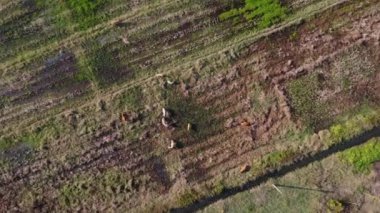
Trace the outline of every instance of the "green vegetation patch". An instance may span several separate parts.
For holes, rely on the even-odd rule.
[[[90,198],[91,199],[99,198],[95,201],[107,201],[111,200],[119,195],[124,194],[123,197],[125,197],[125,194],[133,190],[133,181],[126,174],[115,169],[110,169],[112,170],[107,171],[99,176],[95,177],[91,175],[82,176],[78,176],[75,180],[62,186],[59,191],[59,196],[58,198],[61,205],[65,207],[72,207],[85,204],[87,202],[91,202]]]
[[[283,20],[286,16],[287,12],[287,8],[281,5],[280,0],[245,0],[245,6],[241,8],[236,9],[232,9],[221,14],[219,17],[221,20],[225,20],[234,18],[234,19],[238,18],[242,16],[249,21],[254,21],[257,27],[261,29],[269,27]]]
[[[327,106],[319,100],[318,90],[320,89],[320,83],[317,74],[310,74],[292,81],[287,85],[288,92],[290,96],[291,102],[291,106],[294,111],[296,117],[298,117],[308,126],[312,128],[316,128],[319,124],[327,119]]]
[[[330,136],[330,140],[325,141],[328,145],[332,145],[340,142],[344,140],[348,140],[354,137],[367,130],[369,130],[376,126],[380,124],[380,110],[372,108],[368,106],[362,106],[361,108],[353,111],[346,116],[342,118],[338,119],[338,123],[333,125],[329,128]]]
[[[190,189],[187,190],[178,196],[177,201],[178,202],[176,202],[179,207],[184,207],[189,205],[195,202],[201,197],[199,193],[194,190]]]
[[[205,209],[204,213],[222,212],[235,213],[261,213],[284,212],[293,212],[312,213],[315,208],[314,204],[318,202],[323,194],[319,192],[307,190],[297,190],[282,188],[279,189],[284,193],[280,193],[268,184],[263,184],[262,186],[242,192],[223,200],[216,205],[211,205]],[[299,182],[282,177],[281,179],[275,179],[275,182],[279,182],[284,185],[294,185],[299,184]]]
[[[370,58],[369,52],[366,48],[359,46],[360,47],[355,47],[343,55],[339,57],[334,63],[334,67],[332,75],[334,85],[338,86],[345,91],[349,91],[353,89],[351,87],[359,82],[369,78],[373,77],[376,72],[375,66],[373,62]]]
[[[341,201],[333,199],[329,199],[327,202],[328,213],[329,212],[337,213],[342,212],[343,212],[345,208],[344,207],[343,203]]]
[[[283,150],[275,151],[263,156],[261,160],[260,161],[256,161],[253,163],[253,167],[257,172],[257,170],[260,171],[265,169],[274,168],[278,168],[282,166],[285,163],[292,159],[293,159],[296,154],[295,152],[289,149],[290,150]]]
[[[119,108],[125,108],[125,107],[131,110],[138,110],[143,104],[143,93],[141,87],[137,86],[136,86],[122,93],[118,99],[118,103],[117,103]]]
[[[124,73],[123,68],[120,62],[117,57],[117,52],[114,52],[106,46],[102,46],[96,42],[90,42],[83,46],[86,51],[85,56],[79,56],[79,71],[75,77],[78,81],[89,81],[98,86],[104,87],[120,80]]]
[[[166,101],[166,107],[173,112],[175,121],[177,121],[176,126],[178,127],[174,133],[174,138],[181,142],[189,142],[198,141],[204,139],[217,133],[221,130],[222,125],[221,120],[214,118],[214,109],[207,109],[199,104],[191,97],[184,97],[180,92],[175,89],[170,89],[163,92],[163,97]],[[188,128],[189,123],[191,127],[189,132]]]
[[[78,19],[85,18],[83,19],[92,18],[96,15],[96,12],[105,4],[107,0],[66,0],[65,2],[72,11],[74,16]]]
[[[83,30],[93,26],[102,20],[104,17],[99,13],[103,7],[104,7],[108,0],[46,0],[36,0],[37,6],[42,9],[49,10],[54,16],[54,21],[58,26],[66,28],[72,24],[78,24],[79,29]],[[69,16],[64,15],[66,11],[70,11]]]
[[[61,131],[59,125],[54,122],[48,122],[48,123],[42,126],[37,128],[30,132],[26,132],[17,137],[8,137],[0,138],[0,151],[9,149],[13,147],[18,144],[25,144],[31,146],[29,147],[37,148],[41,148],[45,142],[46,142],[50,139],[54,139],[59,137]]]
[[[375,162],[380,160],[380,138],[374,138],[369,141],[365,144],[352,148],[341,153],[341,158],[343,161],[348,163],[354,166],[355,170],[359,172],[368,172],[370,169],[371,165]]]
[[[10,99],[7,97],[3,96],[1,97],[0,98],[0,110],[6,108],[10,103]]]
[[[270,108],[277,100],[276,96],[273,95],[266,92],[264,87],[261,85],[257,83],[256,83],[252,86],[252,90],[250,93],[251,102],[252,110],[258,115],[259,115],[267,113]]]
[[[104,18],[99,12],[104,6],[107,2],[107,0],[68,0],[64,2],[66,2],[67,6],[70,10],[72,15],[72,19],[77,23],[78,23],[80,29],[85,29],[89,27],[93,26],[99,22]]]
[[[188,188],[180,193],[176,198],[175,202],[178,208],[179,207],[183,207],[188,206],[198,201],[199,200],[209,197],[221,194],[226,188],[226,187],[223,181],[217,181],[217,182],[211,185],[207,185],[205,184],[203,185],[199,188],[197,190],[192,188]]]

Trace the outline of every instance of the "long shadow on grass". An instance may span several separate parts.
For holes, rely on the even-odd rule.
[[[286,165],[279,169],[268,173],[253,180],[251,180],[240,186],[226,189],[220,194],[202,199],[193,204],[186,207],[181,208],[171,209],[170,212],[194,212],[200,210],[213,203],[221,199],[224,199],[255,187],[265,182],[271,178],[275,178],[283,176],[288,173],[294,171],[298,169],[306,166],[314,162],[319,161],[331,155],[345,150],[358,145],[362,144],[366,142],[372,138],[380,136],[380,125],[350,140],[346,141],[333,146],[328,149],[311,156],[304,156],[303,158],[295,160],[292,164]]]

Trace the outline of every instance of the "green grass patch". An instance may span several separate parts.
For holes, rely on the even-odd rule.
[[[92,201],[89,199],[94,199],[95,202],[100,201],[108,201],[113,199],[119,195],[125,198],[125,193],[130,193],[133,189],[133,181],[124,173],[115,169],[112,169],[96,177],[89,175],[79,176],[73,181],[68,183],[61,187],[59,191],[59,195],[58,199],[61,205],[68,208],[86,204]]]
[[[296,30],[294,30],[289,36],[289,40],[291,41],[295,41],[299,39],[300,36],[298,31]]]
[[[10,102],[9,98],[4,96],[5,97],[0,97],[0,110],[6,108],[10,103]]]
[[[283,150],[275,151],[263,156],[261,160],[259,161],[255,161],[253,162],[253,166],[254,170],[259,171],[261,171],[265,169],[274,168],[278,168],[282,166],[285,163],[292,159],[293,159],[296,154],[295,152],[289,149],[290,150]]]
[[[317,127],[320,123],[328,119],[327,107],[323,102],[319,101],[318,90],[320,90],[320,83],[317,74],[310,74],[297,79],[292,81],[287,85],[287,89],[290,96],[291,106],[294,111],[296,117],[300,118],[305,124],[307,126],[313,129]]]
[[[1,138],[0,141],[0,151],[2,150],[6,150],[13,146],[16,142],[16,140],[14,138],[10,137],[3,137],[5,138]]]
[[[79,82],[83,81],[87,81],[91,82],[95,85],[98,85],[98,81],[93,69],[87,58],[83,55],[82,55],[78,57],[78,63],[79,71],[74,75],[75,80],[79,81]]]
[[[264,87],[261,85],[256,83],[256,84],[253,85],[252,90],[250,93],[251,102],[252,110],[258,115],[267,113],[269,109],[277,100],[277,98],[273,95],[266,93]]]
[[[258,207],[256,203],[255,204],[254,196],[251,196],[253,195],[246,191],[244,192],[238,193],[238,194],[226,200],[223,204],[223,208],[224,212],[235,213],[246,213],[257,212]],[[215,212],[221,212],[216,210],[215,210]],[[205,212],[209,212],[208,211],[205,211]],[[213,211],[209,211],[210,212],[212,212]]]
[[[137,86],[136,86],[122,93],[120,97],[118,99],[118,107],[123,109],[123,108],[127,107],[125,108],[132,110],[137,110],[142,107],[143,103],[143,93],[141,87]]]
[[[199,193],[194,190],[190,189],[186,190],[186,191],[179,195],[176,202],[179,207],[184,207],[189,205],[197,201],[200,197]]]
[[[314,203],[318,201],[321,197],[321,193],[319,192],[304,190],[288,190],[282,187],[283,194],[280,193],[268,184],[265,184],[250,191],[249,190],[239,193],[224,200],[215,205],[211,205],[205,209],[204,213],[222,212],[235,213],[265,213],[294,212],[311,213],[315,212],[314,208]],[[284,184],[295,185],[294,181],[284,181],[283,178],[276,180]]]
[[[357,84],[359,80],[369,79],[373,77],[376,72],[376,67],[371,59],[369,51],[363,47],[355,47],[351,49],[351,50],[339,57],[337,59],[334,63],[334,68],[332,73],[332,77],[334,85],[338,86],[342,89],[347,92],[354,92],[355,87],[351,87]]]
[[[221,180],[217,182],[216,181],[215,186],[214,184],[211,190],[211,193],[209,194],[214,195],[218,195],[222,193],[224,190],[225,192],[226,187],[223,181],[224,180]]]
[[[213,109],[207,109],[203,106],[199,105],[192,97],[184,97],[180,92],[173,88],[168,89],[163,91],[162,95],[165,100],[166,107],[174,113],[174,119],[177,121],[176,126],[178,127],[174,133],[174,138],[181,142],[194,142],[205,139],[221,130],[222,125],[220,120],[216,119],[213,115],[214,113]],[[191,131],[188,131],[187,128],[188,124],[191,124]]]
[[[333,125],[329,128],[330,136],[330,141],[325,141],[328,145],[332,145],[340,142],[344,140],[348,140],[358,135],[367,130],[369,130],[376,126],[380,124],[380,110],[372,108],[368,106],[362,106],[362,107],[354,111],[343,117],[338,119],[337,123]]]
[[[354,166],[355,170],[359,172],[369,172],[371,165],[375,162],[380,160],[380,138],[374,138],[369,141],[365,144],[350,149],[343,152],[342,152],[340,156],[343,161],[348,163]]]
[[[74,206],[79,204],[83,201],[84,201],[90,197],[91,193],[91,191],[89,187],[89,183],[85,180],[78,180],[74,182],[63,186],[60,190],[59,201],[61,205],[66,206]]]
[[[245,6],[241,8],[236,9],[232,9],[219,15],[220,20],[235,19],[240,17],[244,17],[247,21],[251,21],[255,22],[255,24],[259,29],[263,29],[271,26],[274,24],[278,23],[284,19],[287,15],[288,11],[286,7],[282,6],[279,0],[245,0]]]
[[[55,24],[59,27],[67,28],[73,24],[77,24],[79,29],[83,30],[93,26],[105,18],[100,14],[101,10],[106,4],[109,0],[37,0],[36,5],[41,9],[50,11],[54,20]],[[69,16],[65,15],[65,11],[69,11]]]
[[[65,2],[70,10],[72,14],[72,18],[73,18],[75,22],[79,24],[80,29],[85,29],[89,27],[93,26],[102,20],[103,18],[98,12],[100,11],[107,2],[107,0],[67,0]]]
[[[45,142],[46,143],[49,140],[58,138],[60,134],[61,130],[59,126],[59,125],[54,122],[48,122],[48,123],[42,126],[37,128],[30,132],[26,132],[16,137],[8,137],[0,138],[0,151],[9,149],[18,144],[24,144],[28,145],[33,148],[41,148]]]
[[[88,81],[92,82],[95,86],[105,87],[120,80],[123,74],[122,67],[120,62],[117,58],[117,53],[113,52],[106,46],[102,46],[96,42],[89,42],[82,47],[85,49],[85,55],[79,56],[78,59],[79,72],[76,72],[75,79],[79,81]]]
[[[73,25],[74,21],[71,19],[70,14],[69,8],[68,8],[65,0],[35,0],[37,8],[43,13],[51,17],[50,23],[54,26],[55,26],[55,30],[62,32],[68,31],[67,30]]]

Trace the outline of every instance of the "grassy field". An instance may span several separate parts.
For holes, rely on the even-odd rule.
[[[206,208],[203,212],[264,212],[313,212],[317,211],[328,212],[342,212],[371,211],[377,208],[380,204],[380,200],[374,195],[372,186],[374,174],[368,174],[357,171],[357,163],[345,163],[347,159],[355,153],[362,152],[369,147],[379,143],[379,137],[369,141],[365,144],[331,156],[319,162],[315,163],[279,178],[270,179],[267,183],[261,185],[253,189],[218,202]],[[367,160],[367,156],[363,155],[354,155],[360,163]],[[380,160],[378,156],[372,160]]]
[[[0,0],[0,204],[0,211],[10,209],[17,211],[92,211],[128,210],[134,212],[165,212],[174,208],[189,207],[209,197],[216,197],[233,188],[306,158],[336,147],[378,126],[380,122],[379,94],[379,3],[374,0],[364,1],[326,0],[194,1],[140,0],[136,1],[108,0],[53,1],[49,0]],[[287,199],[270,187],[272,179],[250,192],[244,192],[213,205],[204,211],[220,211],[220,208],[230,212],[271,211],[338,210],[346,207],[347,203],[368,195],[334,194],[326,196],[317,191],[291,190]],[[367,179],[373,162],[378,159],[376,138],[364,145],[312,164],[304,169],[308,171],[317,164],[329,165],[339,161],[337,167],[352,170],[346,178],[359,181],[357,172]],[[302,177],[303,172],[295,171],[277,180],[284,184],[300,184],[293,180]],[[319,189],[330,185],[318,176]],[[246,198],[253,194],[265,194],[253,201]],[[276,202],[268,201],[268,197],[278,198]],[[334,171],[326,169],[326,174]]]

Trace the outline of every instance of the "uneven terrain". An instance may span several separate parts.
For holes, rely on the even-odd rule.
[[[335,169],[324,168],[337,160],[336,168],[351,171],[351,167],[334,155],[340,146],[369,131],[379,138],[380,109],[380,2],[373,0],[282,0],[280,14],[266,23],[258,17],[248,20],[247,15],[225,18],[233,8],[249,8],[243,2],[222,0],[214,1],[123,0],[95,1],[79,10],[72,1],[54,3],[40,0],[0,0],[0,211],[100,211],[115,210],[135,212],[158,212],[199,210],[229,195],[223,193],[269,174],[275,174],[285,167],[330,150],[333,156],[317,162],[324,174],[333,173]],[[377,203],[367,203],[369,197],[378,196],[373,189],[378,182],[367,182],[364,198],[354,193],[318,194],[310,208],[320,211],[341,205],[341,201],[363,199],[358,207],[347,201],[342,208],[349,209],[375,211]],[[331,187],[322,175],[314,180],[319,188]],[[266,212],[271,211],[267,199],[252,203],[252,206],[268,205]],[[218,202],[215,211],[228,210],[231,197],[222,208]],[[289,171],[288,175],[300,177],[307,167],[299,171]],[[260,186],[248,193],[255,195],[267,190]],[[195,206],[208,199],[214,201],[202,206]],[[373,161],[380,160],[380,156],[375,153]],[[357,176],[349,174],[346,181]]]

